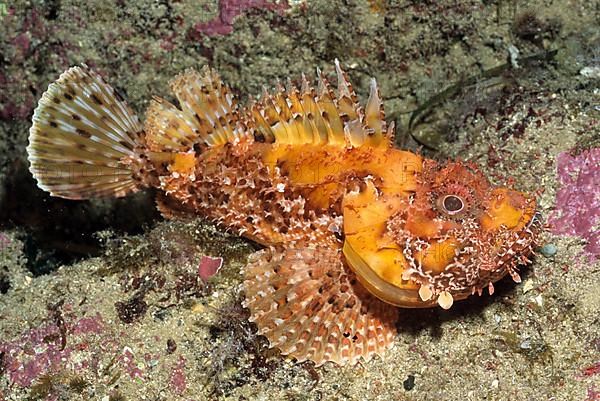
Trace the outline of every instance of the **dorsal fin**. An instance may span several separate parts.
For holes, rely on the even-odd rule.
[[[258,101],[251,100],[248,108],[242,113],[228,88],[224,85],[215,71],[205,66],[200,74],[191,69],[171,81],[171,87],[180,105],[180,109],[161,98],[155,98],[148,109],[146,127],[146,140],[152,151],[165,151],[188,152],[197,142],[212,146],[229,142],[244,135],[252,135],[260,141],[283,144],[330,144],[349,147],[354,147],[366,145],[388,147],[393,140],[392,128],[386,129],[383,107],[375,79],[371,80],[370,93],[365,110],[359,105],[357,95],[337,59],[335,65],[338,82],[337,93],[332,90],[326,77],[318,69],[316,89],[302,74],[301,89],[289,83],[285,89],[280,83],[272,94],[265,89]]]
[[[217,73],[206,65],[200,73],[190,68],[170,82],[170,86],[180,105],[179,109],[164,99],[156,98],[152,101],[147,113],[146,130],[146,140],[153,151],[187,151],[197,143],[204,143],[211,146],[232,141],[241,135],[246,135],[246,129],[240,122],[240,116],[238,106],[228,87],[224,85]]]
[[[313,87],[303,74],[300,90],[289,83],[286,90],[279,86],[274,96],[265,91],[259,101],[251,103],[250,110],[247,116],[247,126],[255,129],[255,133],[266,141],[284,144],[334,144],[347,147],[368,146],[390,146],[393,134],[391,129],[387,129],[384,119],[383,107],[375,79],[371,81],[370,93],[365,110],[359,105],[357,95],[337,59],[335,66],[338,81],[337,95],[332,89],[320,70],[317,70],[317,88]]]

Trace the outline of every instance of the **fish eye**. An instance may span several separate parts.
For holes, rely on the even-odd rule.
[[[445,195],[441,201],[441,205],[444,211],[450,215],[456,214],[460,212],[464,209],[465,204],[463,200],[459,196],[455,195]]]

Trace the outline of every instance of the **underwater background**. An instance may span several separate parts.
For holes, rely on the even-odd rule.
[[[440,1],[342,0],[282,1],[255,0],[173,1],[0,1],[0,400],[435,400],[600,400],[600,4],[596,1],[542,1],[460,0]],[[248,314],[241,306],[240,269],[257,246],[199,220],[164,221],[156,210],[151,190],[118,200],[71,201],[50,197],[39,189],[28,170],[25,148],[33,111],[43,91],[69,66],[86,63],[121,92],[135,111],[142,115],[153,95],[168,96],[168,81],[187,68],[210,64],[243,100],[288,77],[313,76],[317,67],[332,76],[335,57],[341,60],[361,99],[366,99],[370,77],[377,77],[389,121],[396,121],[398,146],[441,160],[458,158],[478,163],[494,183],[510,177],[519,190],[538,193],[539,205],[549,228],[533,264],[523,270],[523,284],[500,281],[493,296],[472,297],[449,310],[400,310],[397,344],[381,359],[352,366],[297,364],[280,356],[247,320]],[[223,258],[223,268],[212,276],[206,256]]]

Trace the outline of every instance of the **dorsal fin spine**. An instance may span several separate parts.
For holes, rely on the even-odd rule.
[[[164,115],[167,120],[179,118],[183,125],[170,130],[170,141],[164,140],[158,141],[173,148],[173,143],[179,143],[183,150],[200,140],[211,146],[231,142],[242,135],[255,134],[257,138],[264,137],[264,142],[286,144],[333,144],[341,146],[379,146],[388,142],[383,119],[383,108],[376,83],[371,83],[369,100],[364,111],[358,103],[357,96],[346,74],[336,59],[335,70],[338,80],[338,86],[336,94],[321,70],[317,69],[317,82],[315,87],[310,84],[306,76],[302,74],[300,91],[288,79],[287,90],[277,81],[275,91],[271,94],[264,88],[259,100],[252,103],[242,114],[230,92],[213,70],[203,67],[202,75],[190,70],[176,78],[171,85],[181,105],[181,109],[164,109]],[[245,132],[238,129],[237,121],[244,121]],[[165,123],[157,124],[159,131],[167,129]]]

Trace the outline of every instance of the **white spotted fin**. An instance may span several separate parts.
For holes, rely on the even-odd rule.
[[[93,197],[112,196],[120,197],[137,190],[137,184],[126,161],[134,155],[134,149],[143,128],[137,117],[118,93],[98,75],[84,65],[80,67],[72,67],[61,75],[57,81],[51,84],[40,100],[33,117],[33,124],[29,133],[29,144],[27,148],[30,170],[37,181],[39,187],[52,195],[70,199],[85,199]]]

